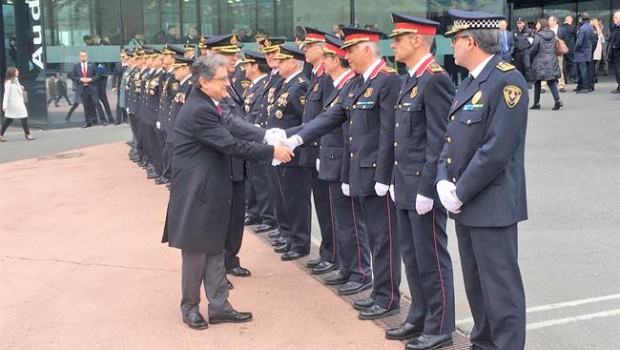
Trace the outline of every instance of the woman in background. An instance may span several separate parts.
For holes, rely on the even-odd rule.
[[[561,75],[558,58],[555,49],[555,33],[550,28],[546,19],[539,19],[536,24],[536,30],[530,50],[531,66],[531,73],[532,77],[535,81],[534,98],[534,103],[530,109],[540,109],[541,82],[546,80],[554,99],[554,105],[553,110],[559,110],[563,105],[559,97],[557,86],[557,82]]]
[[[598,39],[595,47],[593,52],[592,65],[591,67],[592,73],[591,73],[594,80],[594,83],[598,83],[597,75],[596,74],[599,68],[600,63],[602,58],[603,50],[603,46],[605,42],[605,37],[603,33],[602,34],[602,29],[599,20],[594,17],[590,22],[593,28]]]
[[[22,126],[24,131],[26,140],[34,140],[30,133],[27,120],[28,114],[24,99],[24,89],[20,84],[18,79],[19,71],[14,67],[8,67],[6,73],[5,87],[3,101],[3,110],[5,114],[5,118],[0,131],[0,143],[5,141],[3,136],[8,126],[12,123],[14,119],[21,119]]]

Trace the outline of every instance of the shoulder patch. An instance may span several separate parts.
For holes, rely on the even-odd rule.
[[[512,70],[516,68],[515,66],[509,63],[501,61],[495,67],[503,72],[506,72]]]
[[[436,73],[440,73],[444,71],[444,70],[440,65],[436,63],[433,63],[428,66],[428,67],[431,72]]]
[[[387,66],[382,67],[381,71],[388,74],[396,74],[397,72],[397,70],[386,65]]]

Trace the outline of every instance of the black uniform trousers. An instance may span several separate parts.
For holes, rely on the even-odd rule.
[[[148,152],[152,160],[153,165],[157,174],[161,175],[163,168],[163,164],[162,153],[157,136],[157,131],[156,126],[149,123],[145,123],[145,135]]]
[[[310,168],[312,179],[311,187],[314,206],[321,234],[321,241],[319,249],[319,254],[322,261],[326,261],[334,263],[338,263],[338,257],[335,234],[334,225],[332,225],[333,215],[329,203],[329,182],[319,179],[319,173],[315,167]]]
[[[374,195],[357,198],[360,208],[360,215],[355,215],[356,222],[361,225],[360,221],[364,222],[368,233],[370,248],[372,252],[373,287],[372,296],[376,304],[387,309],[400,308],[400,294],[399,287],[401,279],[401,267],[395,208],[393,203],[388,195],[381,197]]]
[[[307,167],[299,167],[277,166],[276,169],[280,187],[280,193],[287,221],[290,226],[289,237],[289,250],[304,255],[310,253],[311,237],[311,185],[312,179],[311,168]],[[280,223],[280,217],[278,216],[278,220]],[[278,215],[278,210],[275,214]]]
[[[455,308],[452,263],[447,247],[448,242],[446,231],[447,213],[444,208],[435,208],[430,212],[424,215],[418,215],[416,211],[397,209],[398,232],[400,244],[400,249],[405,267],[405,271],[412,300],[406,321],[423,330],[425,334],[435,335],[452,333],[455,328]]]
[[[249,161],[248,163],[248,179],[246,189],[251,188],[250,192],[254,194],[255,198],[255,207],[253,208],[254,212],[250,212],[262,221],[261,223],[276,227],[278,224],[272,199],[272,193],[268,190],[269,186],[269,174],[271,166],[260,162]],[[246,200],[246,202],[250,202],[250,200]]]
[[[138,153],[139,156],[139,152],[137,148],[138,131],[137,118],[135,114],[133,112],[129,111],[127,114],[129,120],[130,128],[131,129],[134,143],[134,147]]]
[[[269,172],[268,183],[269,187],[268,187],[272,204],[274,208],[280,234],[280,237],[289,241],[291,230],[291,228],[283,198],[283,194],[281,190],[280,179],[278,173],[278,167],[271,167]]]
[[[523,350],[525,345],[526,321],[525,294],[517,259],[518,255],[518,235],[517,224],[504,227],[475,227],[465,226],[456,221],[456,230],[466,293],[473,318],[475,323],[470,335],[470,340],[474,348],[512,350]]]
[[[245,180],[233,181],[231,212],[225,245],[226,253],[225,265],[228,270],[240,266],[240,262],[238,256],[237,256],[241,248],[244,228],[245,202]]]
[[[369,242],[366,227],[363,220],[356,221],[355,216],[361,216],[360,205],[355,205],[356,199],[343,195],[340,182],[328,182],[329,202],[330,211],[332,215],[333,225],[335,226],[334,235],[336,239],[337,253],[339,257],[340,267],[339,273],[343,276],[348,277],[348,281],[362,283],[366,283],[372,280],[372,274]]]
[[[531,63],[530,58],[529,49],[522,51],[515,50],[514,56],[515,62],[514,62],[516,67],[522,74],[527,82],[531,82]]]
[[[161,162],[161,166],[162,166],[160,174],[162,177],[170,167],[169,162],[168,147],[167,149],[165,132],[163,130],[155,128],[156,139],[159,151],[159,155]],[[170,178],[170,175],[165,178]]]
[[[260,217],[256,195],[256,191],[252,182],[250,181],[246,181],[245,186],[245,194],[246,192],[245,201],[245,212],[248,217],[255,219],[260,219]],[[249,161],[248,163],[247,170],[248,180],[251,176],[249,169]]]

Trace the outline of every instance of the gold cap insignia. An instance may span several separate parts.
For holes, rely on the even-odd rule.
[[[230,40],[230,44],[235,45],[236,45],[238,41],[236,35],[233,35]]]

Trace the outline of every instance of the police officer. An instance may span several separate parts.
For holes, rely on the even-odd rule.
[[[145,168],[148,179],[154,179],[159,177],[158,168],[153,144],[155,140],[153,128],[155,127],[156,119],[156,111],[157,107],[153,107],[155,111],[154,113],[151,109],[152,102],[149,98],[151,93],[155,94],[159,81],[158,71],[155,67],[155,57],[157,56],[153,48],[145,46],[144,50],[145,54],[145,64],[148,70],[143,75],[140,84],[140,110],[139,119],[141,123],[143,143],[143,147],[148,160]],[[150,88],[153,84],[153,89]]]
[[[510,64],[502,61],[499,54],[498,16],[485,13],[451,10],[450,14],[454,19],[452,42],[456,62],[469,70],[471,75],[463,83],[463,88],[458,89],[449,113],[445,144],[439,161],[436,187],[441,202],[454,219],[466,291],[474,322],[470,338],[474,348],[512,350],[525,348],[525,295],[517,258],[518,252],[518,222],[527,219],[524,155],[528,105],[527,83],[521,74]]]
[[[434,185],[437,172],[437,164],[444,142],[447,115],[454,95],[454,87],[449,77],[430,52],[439,23],[422,18],[393,13],[392,18],[395,27],[390,36],[394,38],[392,45],[396,60],[406,64],[408,71],[403,81],[396,107],[394,147],[393,186],[390,191],[395,202],[400,246],[412,300],[406,320],[400,327],[389,329],[386,333],[386,339],[400,339],[415,338],[407,344],[407,349],[434,349],[452,344],[452,333],[455,327],[454,296],[452,265],[448,250],[446,229],[447,213],[437,199]]]
[[[400,264],[395,263],[399,258],[394,208],[393,203],[387,194],[392,177],[394,125],[394,111],[401,81],[395,70],[388,67],[382,59],[378,43],[382,33],[376,31],[357,28],[344,27],[345,41],[343,47],[347,52],[347,58],[353,70],[359,75],[355,80],[344,101],[338,103],[326,112],[334,116],[333,121],[347,117],[346,111],[349,111],[347,129],[344,134],[346,139],[342,173],[342,190],[344,194],[355,199],[363,214],[354,218],[360,221],[358,226],[365,225],[369,233],[370,245],[373,255],[373,269],[374,283],[372,297],[356,301],[354,307],[361,310],[358,318],[365,320],[377,319],[398,313],[400,306]],[[339,288],[339,293],[345,295],[359,292],[370,287],[369,283],[355,283],[349,282]],[[296,147],[306,142],[301,135],[294,135],[285,141],[291,147]]]
[[[314,206],[321,233],[321,241],[319,249],[319,257],[308,262],[307,267],[312,269],[311,274],[322,274],[338,269],[338,260],[337,248],[334,234],[335,229],[332,225],[333,221],[329,204],[329,183],[319,178],[320,161],[319,156],[319,142],[316,141],[300,147],[300,165],[309,167],[312,175],[312,193],[314,201]],[[305,54],[305,63],[312,65],[308,91],[306,95],[302,122],[307,123],[320,114],[327,98],[334,88],[332,78],[324,72],[323,54],[321,50],[324,46],[327,33],[310,27],[306,27],[306,37],[303,43],[303,50]]]
[[[517,29],[513,32],[514,40],[514,62],[516,67],[525,78],[531,87],[530,66],[531,68],[530,53],[531,42],[533,41],[533,33],[531,29],[527,27],[526,21],[522,18],[517,18]]]
[[[284,210],[275,211],[279,222],[287,222],[290,226],[289,241],[283,244],[276,246],[275,251],[282,254],[281,259],[285,261],[298,259],[310,253],[311,217],[311,199],[310,201],[312,176],[310,169],[300,164],[299,150],[291,162],[276,167],[277,179],[279,186],[278,193]],[[279,73],[282,78],[282,85],[273,95],[266,124],[268,128],[274,128],[285,129],[296,126],[301,125],[308,86],[308,81],[302,72],[302,63],[305,57],[304,52],[293,46],[282,45],[275,59],[279,61]]]
[[[175,56],[173,65],[174,69],[174,77],[176,81],[172,83],[173,96],[167,122],[168,126],[167,127],[171,132],[168,136],[167,142],[172,143],[172,147],[174,148],[174,127],[177,115],[178,115],[179,111],[184,104],[193,87],[192,74],[191,67],[194,61],[193,59],[180,56]]]
[[[141,78],[146,69],[145,65],[144,50],[139,47],[134,53],[134,60],[135,66],[132,70],[128,80],[126,91],[126,100],[127,110],[132,130],[134,134],[136,155],[136,163],[141,166],[146,166],[147,157],[144,153],[142,131],[139,119],[140,110],[139,99],[141,88]]]

